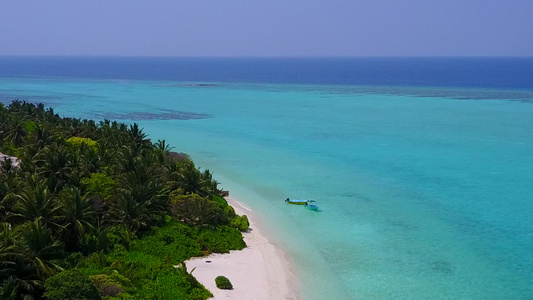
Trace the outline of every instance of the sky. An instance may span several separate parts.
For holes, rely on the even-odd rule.
[[[0,0],[0,55],[181,56],[240,57],[282,56],[299,57],[331,56],[533,56],[533,0],[294,0],[85,0]]]

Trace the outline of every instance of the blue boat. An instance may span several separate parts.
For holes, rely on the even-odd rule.
[[[308,204],[308,200],[300,200],[290,199],[288,198],[284,201],[289,204],[300,205],[306,205]]]
[[[316,201],[312,200],[309,200],[305,206],[310,210],[317,211],[318,211],[318,206],[316,205]]]
[[[309,210],[318,211],[318,207],[315,200],[309,200],[293,199],[287,198],[285,201],[286,203],[296,205],[305,205],[305,207],[309,209]]]

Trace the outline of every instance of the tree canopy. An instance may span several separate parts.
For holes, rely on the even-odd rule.
[[[17,167],[7,160],[0,163],[0,299],[101,299],[205,299],[211,295],[186,269],[182,262],[190,257],[245,248],[240,230],[247,230],[247,221],[235,214],[233,210],[219,194],[218,184],[209,170],[200,171],[188,156],[172,153],[164,140],[153,143],[137,124],[129,125],[108,120],[99,121],[61,117],[51,108],[22,101],[15,101],[7,106],[0,104],[0,152],[17,157],[19,163]]]

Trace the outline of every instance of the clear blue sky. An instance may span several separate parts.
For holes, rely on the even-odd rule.
[[[533,0],[263,0],[66,0],[0,0],[0,55],[117,55],[140,56],[533,56]]]

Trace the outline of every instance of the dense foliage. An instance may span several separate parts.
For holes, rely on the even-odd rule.
[[[20,163],[17,167],[9,158],[0,163],[0,299],[205,299],[211,295],[187,270],[183,261],[191,257],[245,248],[240,230],[247,230],[248,220],[237,215],[219,194],[218,185],[208,170],[200,171],[187,156],[173,154],[164,140],[152,143],[137,124],[129,125],[105,120],[100,122],[60,117],[51,108],[19,101],[15,101],[6,107],[0,104],[0,152],[18,157]]]
[[[233,287],[230,281],[227,277],[223,276],[217,276],[215,279],[216,286],[220,289],[233,289]]]
[[[54,300],[74,299],[85,300],[100,300],[101,297],[95,285],[88,276],[75,269],[74,269],[61,272],[51,277],[46,280],[46,291],[45,295],[47,299]]]
[[[244,232],[248,231],[249,227],[250,226],[249,221],[246,215],[242,215],[244,216],[236,216],[232,221],[231,219],[230,225],[234,227],[239,229],[240,231]]]

